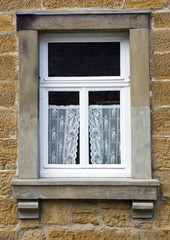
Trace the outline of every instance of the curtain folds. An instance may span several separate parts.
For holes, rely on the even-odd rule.
[[[90,164],[120,164],[120,105],[89,105],[89,126],[90,148]],[[61,106],[49,105],[48,142],[48,164],[76,164],[76,158],[78,146],[79,120],[79,106],[72,105],[68,106]]]

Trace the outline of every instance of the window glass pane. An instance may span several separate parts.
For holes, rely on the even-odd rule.
[[[50,77],[57,76],[120,76],[120,42],[80,42],[76,43],[48,43],[48,74]]]
[[[49,92],[48,120],[48,164],[79,164],[78,142],[79,140],[79,92]]]
[[[120,91],[105,91],[103,92],[89,92],[89,129],[90,155],[89,164],[121,164],[120,155]]]

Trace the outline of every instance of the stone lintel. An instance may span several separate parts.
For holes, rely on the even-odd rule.
[[[39,217],[39,201],[37,200],[31,200],[33,201],[27,200],[19,200],[18,204],[19,218],[22,219],[38,219]]]
[[[47,30],[64,31],[75,30],[73,31],[84,30],[82,31],[89,30],[98,31],[105,30],[103,31],[112,30],[124,30],[140,28],[149,28],[149,20],[148,16],[149,12],[140,13],[136,12],[125,12],[127,11],[105,13],[101,11],[97,12],[91,12],[86,13],[78,12],[68,12],[66,15],[66,12],[56,12],[58,11],[52,13],[42,12],[35,14],[35,12],[28,14],[17,14],[17,31],[24,30]]]
[[[153,214],[153,202],[133,202],[132,205],[132,217],[135,218],[140,218],[144,219],[148,218],[152,218]]]

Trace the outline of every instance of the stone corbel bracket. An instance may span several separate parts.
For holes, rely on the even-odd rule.
[[[153,202],[138,202],[134,201],[136,202],[132,202],[132,217],[135,218],[141,219],[152,218],[153,214]]]
[[[39,201],[37,200],[31,200],[33,201],[27,200],[29,201],[25,200],[19,200],[18,204],[19,218],[22,219],[38,219],[39,217]]]

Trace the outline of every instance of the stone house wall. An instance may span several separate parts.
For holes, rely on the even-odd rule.
[[[98,240],[110,240],[114,239],[141,240],[166,240],[170,239],[170,13],[169,9],[170,5],[170,0],[0,0],[0,240],[14,240],[18,239],[27,240],[33,239],[42,240],[64,239],[73,240]],[[129,9],[152,9],[150,53],[151,58],[150,67],[151,106],[152,118],[152,146],[153,178],[159,178],[161,184],[158,199],[155,205],[154,214],[153,218],[148,220],[135,220],[131,218],[131,211],[130,202],[126,201],[117,201],[63,200],[45,200],[41,202],[41,215],[40,220],[18,220],[17,203],[14,199],[10,183],[11,178],[17,174],[18,118],[18,71],[19,67],[18,62],[19,57],[18,46],[18,34],[16,30],[16,10],[66,10],[69,9],[91,8],[96,9],[114,9],[118,10]]]

